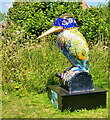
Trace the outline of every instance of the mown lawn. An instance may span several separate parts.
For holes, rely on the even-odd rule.
[[[70,110],[64,110],[66,111],[62,112],[58,109],[52,105],[51,101],[48,99],[46,91],[45,93],[39,94],[34,92],[29,94],[24,97],[21,97],[21,98],[11,93],[5,94],[7,93],[3,93],[2,96],[2,102],[3,100],[2,107],[2,117],[5,118],[107,118],[108,116],[108,101],[107,104],[107,108],[100,108],[89,110],[87,110],[85,109],[72,112],[68,111]],[[107,95],[107,102],[108,100],[108,93]]]

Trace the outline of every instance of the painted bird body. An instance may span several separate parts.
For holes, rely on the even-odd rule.
[[[89,58],[89,49],[86,41],[82,34],[79,32],[77,28],[72,28],[74,29],[68,29],[63,31],[59,33],[57,39],[57,43],[59,48],[62,52],[68,59],[70,61],[72,65],[77,66],[77,67],[80,66],[80,65],[84,67],[85,68],[81,68],[86,71],[87,70],[89,70],[88,60]],[[67,52],[70,55],[68,56],[67,57]]]
[[[86,41],[82,34],[78,31],[76,22],[75,20],[71,15],[67,14],[64,14],[57,18],[58,19],[54,22],[54,26],[47,31],[45,33],[38,37],[38,39],[55,32],[59,32],[57,39],[57,43],[59,48],[65,56],[66,56],[73,66],[74,67],[78,67],[80,72],[80,70],[83,70],[87,72],[89,69],[89,61],[88,63],[89,57],[89,49]]]

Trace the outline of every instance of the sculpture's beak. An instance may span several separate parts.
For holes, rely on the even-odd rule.
[[[54,26],[47,31],[38,37],[37,39],[44,37],[52,33],[61,31],[61,30],[64,28],[60,26],[58,27],[54,27]]]

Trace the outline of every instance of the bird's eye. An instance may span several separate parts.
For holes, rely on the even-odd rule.
[[[66,25],[67,23],[66,19],[65,21],[64,19],[62,22],[62,25]]]
[[[73,22],[73,18],[69,18],[69,23],[72,23]]]

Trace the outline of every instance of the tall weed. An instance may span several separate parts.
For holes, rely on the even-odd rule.
[[[3,45],[3,53],[2,70],[3,70],[2,74],[3,83],[3,87],[2,87],[4,91],[11,91],[18,92],[18,94],[22,96],[25,92],[36,91],[40,93],[46,90],[47,86],[47,85],[54,84],[59,84],[59,80],[56,76],[55,78],[55,73],[57,72],[61,73],[69,67],[71,66],[71,65],[65,57],[59,50],[57,46],[56,42],[43,41],[40,43],[28,43],[25,45],[20,46],[18,45],[16,49],[9,46],[7,46]],[[90,60],[91,68],[90,73],[93,77],[94,85],[105,88],[107,88],[108,80],[108,58],[107,53],[108,48],[104,47],[103,45],[97,44],[90,50],[90,56],[91,54]],[[13,41],[11,44],[13,44],[12,46],[14,45]],[[16,50],[12,51],[10,51],[14,49]]]
[[[103,45],[102,41],[101,43],[100,41],[99,43],[93,46],[93,47],[90,51],[90,60],[91,68],[90,73],[92,76],[94,83],[94,85],[104,88],[108,89],[108,72],[109,74],[108,69],[108,47]]]

